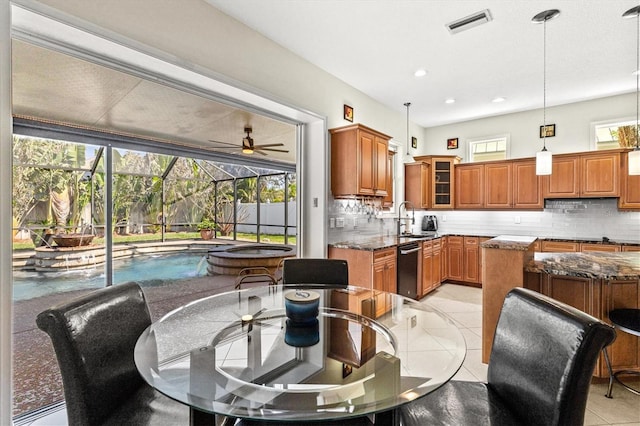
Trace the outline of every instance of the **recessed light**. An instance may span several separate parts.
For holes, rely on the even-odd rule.
[[[418,69],[414,74],[415,77],[422,77],[426,75],[427,73],[428,72],[424,69]]]
[[[493,103],[498,103],[503,102],[507,99],[503,97],[497,97],[493,99],[492,100]]]
[[[456,100],[452,98],[449,98],[445,100],[445,103],[448,104],[452,104],[456,102]]]

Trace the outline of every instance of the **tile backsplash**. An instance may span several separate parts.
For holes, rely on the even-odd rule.
[[[617,200],[612,198],[603,199],[576,199],[546,200],[544,211],[537,211],[445,210],[415,211],[415,224],[409,225],[414,232],[419,232],[422,216],[428,214],[437,216],[440,233],[496,236],[497,235],[524,235],[549,238],[590,239],[599,240],[606,237],[613,241],[640,242],[640,212],[618,211]],[[397,235],[397,214],[393,217],[388,213],[382,214],[376,209],[355,208],[355,201],[336,200],[329,212],[329,242],[350,241],[383,235]],[[412,218],[411,208],[406,213],[403,207],[401,216]]]

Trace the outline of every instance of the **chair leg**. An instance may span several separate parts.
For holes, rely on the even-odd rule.
[[[613,372],[608,354],[607,348],[605,347],[604,346],[603,351],[605,361],[609,374],[609,380],[607,393],[604,395],[608,398],[612,398],[612,390],[614,378],[615,377]]]

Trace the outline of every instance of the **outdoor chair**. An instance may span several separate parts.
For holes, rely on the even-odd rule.
[[[410,403],[397,410],[404,426],[427,425],[583,425],[586,405],[590,383],[597,359],[603,348],[614,341],[616,334],[611,326],[574,308],[530,290],[517,288],[510,291],[505,299],[496,329],[488,367],[488,383],[451,381],[425,397]]]
[[[283,285],[292,285],[301,284],[314,286],[346,288],[349,284],[348,266],[347,261],[338,259],[310,258],[288,258],[283,260],[282,275],[282,281]]]
[[[36,321],[37,325],[50,336],[56,354],[62,377],[69,425],[168,425],[189,424],[189,408],[161,394],[145,383],[134,364],[134,348],[139,336],[151,323],[150,313],[142,290],[137,283],[128,283],[101,289],[45,310],[38,315]]]

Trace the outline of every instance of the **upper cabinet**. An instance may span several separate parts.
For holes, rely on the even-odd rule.
[[[426,164],[428,167],[426,174],[427,181],[421,181],[425,188],[421,188],[422,194],[427,194],[428,202],[425,208],[434,209],[450,209],[454,207],[455,179],[455,175],[454,166],[460,162],[460,158],[456,156],[418,156],[413,158],[418,162]],[[409,191],[416,191],[413,187],[414,183],[410,183]],[[426,170],[422,169],[421,174]]]
[[[396,153],[390,150],[388,153],[387,179],[387,195],[383,197],[382,204],[382,208],[389,208],[393,206],[394,200],[394,191],[393,193],[394,185],[394,158]]]
[[[621,153],[618,149],[611,151],[604,151],[575,154],[555,155],[553,159],[552,174],[544,178],[544,198],[610,197],[620,197],[620,171]]]
[[[628,152],[626,152],[621,155],[621,162],[622,176],[619,201],[617,206],[621,209],[640,209],[640,175],[628,175],[627,166],[628,168]]]
[[[359,124],[329,130],[331,134],[331,188],[334,197],[365,196],[384,197],[388,195],[389,175],[391,171],[389,168],[388,143],[391,137]]]
[[[405,169],[405,200],[410,202],[416,209],[426,209],[430,208],[431,199],[430,184],[430,165],[423,162],[417,162],[415,163],[408,163],[404,165]]]
[[[522,160],[500,161],[464,164],[456,166],[456,178],[455,207],[461,209],[543,209],[543,203],[541,181],[540,177],[535,174],[535,159],[524,159]]]

